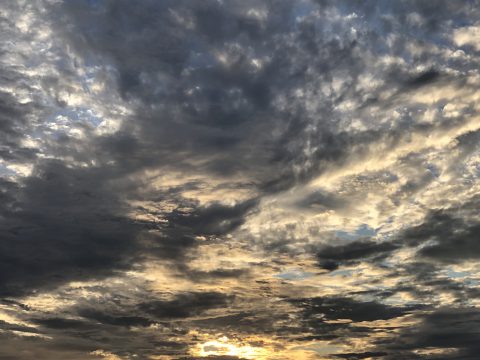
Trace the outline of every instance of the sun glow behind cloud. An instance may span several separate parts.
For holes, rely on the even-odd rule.
[[[422,2],[411,0],[358,2],[302,0],[108,1],[21,0],[0,3],[0,345],[0,358],[27,360],[160,359],[164,360],[237,359],[283,360],[300,359],[477,359],[480,352],[480,248],[477,237],[480,232],[480,83],[478,42],[480,11],[479,0]]]
[[[251,359],[266,359],[270,352],[266,349],[259,347],[247,345],[235,341],[225,336],[223,336],[215,340],[210,340],[197,345],[197,348],[192,351],[192,354],[196,356],[213,356],[211,355],[219,356],[221,355],[236,356],[240,358]]]

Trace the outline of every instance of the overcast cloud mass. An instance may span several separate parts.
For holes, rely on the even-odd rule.
[[[480,1],[348,0],[5,0],[0,2],[0,360],[41,360],[234,360],[479,359],[480,343]]]

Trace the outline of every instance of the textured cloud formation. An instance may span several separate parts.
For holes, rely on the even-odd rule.
[[[0,359],[160,359],[164,360],[319,359],[477,359],[479,350],[480,234],[480,90],[480,3],[476,1],[423,1],[209,0],[203,1],[39,0],[2,2],[0,9]]]

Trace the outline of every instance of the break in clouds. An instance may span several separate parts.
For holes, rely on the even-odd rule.
[[[79,360],[160,359],[164,360],[417,359],[477,359],[480,349],[480,5],[479,1],[165,0],[49,0],[21,1],[5,0],[0,5],[0,359]]]

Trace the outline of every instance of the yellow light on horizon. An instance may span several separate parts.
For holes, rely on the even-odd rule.
[[[216,340],[211,340],[197,345],[193,352],[195,356],[235,356],[247,359],[258,359],[268,355],[269,351],[264,348],[245,345],[239,343],[235,343],[235,340],[230,340],[228,337],[224,336]]]

